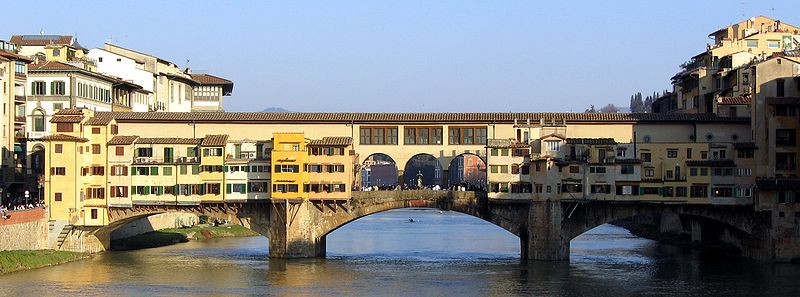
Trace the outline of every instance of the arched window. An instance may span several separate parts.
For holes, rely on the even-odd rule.
[[[33,112],[32,118],[33,124],[33,131],[38,132],[44,132],[45,130],[45,119],[44,112],[40,109],[38,109]]]
[[[40,174],[44,173],[44,148],[40,143],[34,146],[32,151],[31,166],[36,174]]]

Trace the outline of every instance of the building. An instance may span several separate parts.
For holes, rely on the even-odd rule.
[[[10,41],[18,45],[20,55],[27,56],[33,58],[36,63],[43,63],[49,61],[59,62],[68,64],[90,71],[96,71],[96,61],[86,56],[88,50],[79,44],[76,37],[67,35],[13,35]]]
[[[187,70],[195,84],[193,87],[192,111],[223,111],[222,98],[224,96],[231,96],[233,89],[233,82],[229,80],[208,74],[194,74]]]
[[[0,158],[0,203],[11,197],[20,197],[25,190],[34,191],[36,187],[34,173],[29,170],[26,152],[27,143],[26,138],[26,123],[25,110],[27,102],[25,91],[27,84],[28,64],[33,61],[18,54],[18,49],[15,44],[0,40],[0,84],[2,84],[2,93],[0,93],[0,105],[3,109],[0,113]],[[35,162],[44,162],[40,158]]]

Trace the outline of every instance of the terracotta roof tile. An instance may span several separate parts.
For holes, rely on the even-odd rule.
[[[70,141],[87,142],[88,140],[89,139],[69,135],[61,134],[50,134],[52,135],[45,136],[40,138],[40,140],[47,141]]]
[[[229,135],[206,135],[203,139],[200,145],[203,146],[223,146],[226,144],[228,136]]]
[[[73,36],[65,35],[13,35],[9,41],[19,46],[43,46],[52,44],[65,45],[72,45],[73,40]]]
[[[350,145],[354,142],[351,137],[324,137],[321,139],[310,140],[309,146],[346,146]]]
[[[742,95],[744,96],[728,97],[720,97],[717,99],[718,105],[750,105],[752,100],[752,99],[750,95]]]
[[[97,116],[109,113],[119,122],[134,121],[175,122],[266,122],[285,123],[289,122],[348,123],[388,123],[421,122],[474,123],[513,123],[514,119],[537,121],[543,118],[547,122],[564,119],[569,123],[594,122],[684,122],[688,121],[721,122],[749,122],[749,118],[733,117],[718,117],[712,114],[656,113],[300,113],[236,112],[206,112],[202,113],[180,112],[98,112]]]
[[[30,64],[27,71],[35,71],[39,70],[43,71],[50,70],[82,70],[81,68],[68,64],[56,61],[47,61],[43,63]]]
[[[576,144],[597,145],[615,145],[616,141],[612,138],[569,138],[565,140],[569,144]]]
[[[208,74],[190,74],[191,78],[198,83],[202,85],[218,85],[233,84],[233,82],[229,80]]]
[[[67,109],[62,109],[56,112],[55,115],[83,115],[83,110],[79,108],[69,108]]]
[[[129,145],[134,143],[139,137],[137,136],[127,136],[117,135],[110,139],[107,144],[110,145]]]
[[[56,115],[51,118],[50,122],[53,123],[80,123],[84,118],[83,116],[73,115],[63,115],[65,116],[60,115]]]
[[[11,60],[19,60],[24,61],[30,63],[34,61],[33,59],[15,53],[4,51],[0,51],[0,56],[4,57]]]
[[[190,144],[197,145],[201,143],[202,139],[198,138],[138,138],[136,142],[138,144]]]
[[[112,117],[108,115],[104,115],[100,116],[95,116],[88,119],[84,124],[89,125],[107,125],[113,121],[113,117]]]

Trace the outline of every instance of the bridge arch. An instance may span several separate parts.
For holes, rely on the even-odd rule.
[[[447,187],[450,188],[460,185],[466,186],[468,190],[474,190],[485,191],[487,183],[487,167],[486,162],[483,158],[476,154],[470,153],[462,153],[453,158],[450,162],[448,168],[448,178]]]
[[[424,187],[439,186],[443,186],[443,179],[444,171],[438,159],[433,155],[426,153],[418,153],[410,158],[406,163],[403,173],[403,184],[410,187],[416,187],[421,184]]]
[[[637,217],[646,216],[657,218],[661,232],[689,234],[693,241],[719,240],[736,247],[745,255],[759,255],[765,241],[763,229],[767,225],[747,207],[741,206],[712,207],[697,205],[682,205],[678,206],[662,205],[623,204],[603,203],[587,203],[585,204],[565,204],[564,216],[562,222],[562,238],[568,242],[578,236],[601,225]]]

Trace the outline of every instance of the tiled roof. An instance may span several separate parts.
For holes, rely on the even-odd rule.
[[[517,142],[516,140],[512,139],[489,139],[488,138],[486,147],[489,148],[528,148],[531,146],[530,145],[523,143]]]
[[[229,80],[208,74],[190,74],[191,78],[196,82],[201,84],[202,85],[220,85],[233,84],[233,82]]]
[[[84,118],[84,116],[80,115],[56,115],[51,118],[50,122],[53,123],[80,123]]]
[[[109,140],[107,144],[110,145],[127,145],[132,144],[140,137],[136,136],[128,136],[118,135]]]
[[[615,159],[615,163],[618,164],[638,164],[642,163],[642,160],[638,159]]]
[[[34,61],[31,58],[20,55],[15,53],[4,51],[0,51],[0,56],[4,57],[11,60],[19,60],[24,61],[29,63]]]
[[[734,161],[732,160],[689,160],[685,162],[687,166],[700,167],[734,167],[736,166]]]
[[[567,144],[576,144],[597,145],[615,145],[616,141],[612,138],[570,138],[566,139]]]
[[[718,100],[718,105],[750,105],[752,99],[750,95],[741,95],[743,96],[729,97],[719,97]]]
[[[113,119],[113,117],[107,115],[104,115],[100,116],[95,116],[88,119],[84,124],[87,125],[106,125],[110,123]]]
[[[50,70],[82,70],[81,68],[68,64],[56,61],[47,61],[43,63],[30,64],[27,71],[32,71],[43,70],[41,71]]]
[[[223,146],[227,143],[228,135],[206,135],[203,139],[200,145],[203,146]]]
[[[346,146],[350,145],[354,142],[351,137],[324,137],[321,139],[315,139],[310,141],[309,146]]]
[[[67,109],[62,109],[56,112],[55,115],[83,115],[83,110],[79,108],[69,108]]]
[[[73,36],[65,35],[13,35],[9,41],[20,46],[43,46],[52,44],[65,45],[72,45],[73,40]]]
[[[52,135],[45,136],[40,138],[40,140],[47,141],[72,141],[85,142],[89,140],[85,138],[78,137],[62,134],[50,134]]]
[[[542,118],[546,121],[565,119],[568,123],[596,122],[693,122],[697,121],[710,122],[736,122],[749,123],[749,118],[731,117],[720,117],[710,114],[666,113],[301,113],[235,112],[207,112],[201,113],[177,112],[97,112],[97,116],[109,113],[118,121],[191,122],[275,122],[283,123],[292,122],[357,123],[391,123],[414,122],[477,123],[511,123],[515,120],[528,119],[535,122]]]
[[[202,139],[198,138],[138,138],[136,142],[138,144],[191,144],[196,145],[201,143]]]
[[[796,178],[761,178],[756,180],[756,185],[759,190],[795,190],[800,189],[800,179]]]

